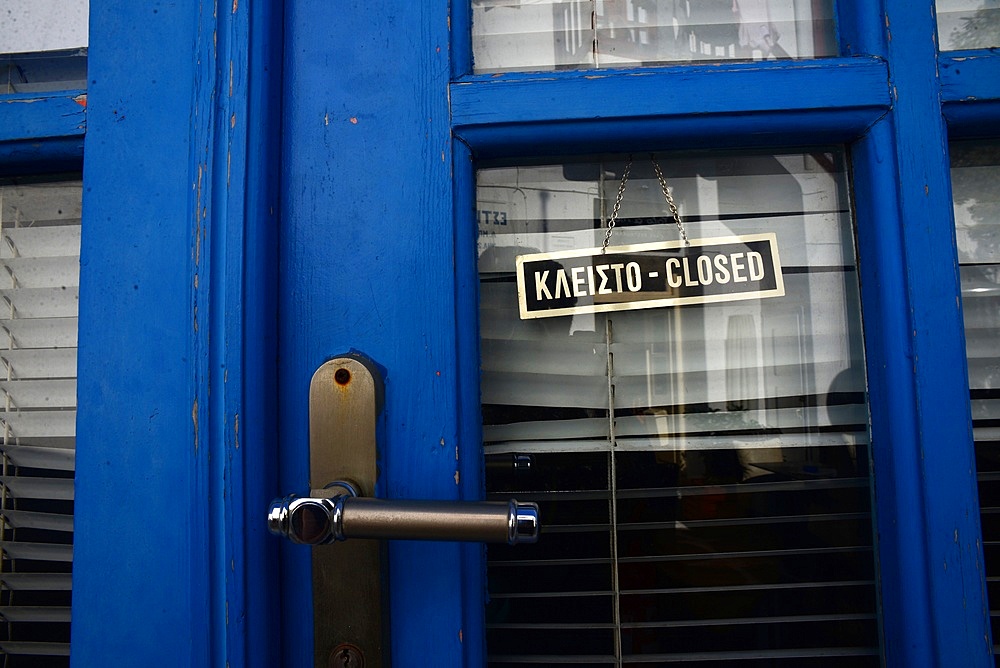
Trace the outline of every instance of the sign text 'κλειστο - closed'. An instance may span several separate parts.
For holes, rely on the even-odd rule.
[[[682,242],[651,243],[607,248],[605,252],[598,248],[524,255],[517,257],[516,266],[520,316],[524,319],[610,311],[645,309],[687,304],[698,304],[784,296],[784,288],[775,233],[693,240],[687,246]]]

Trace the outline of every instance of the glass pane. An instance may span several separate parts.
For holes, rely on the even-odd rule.
[[[962,297],[978,477],[986,571],[994,639],[1000,638],[997,612],[1000,608],[1000,295],[1000,142],[954,143],[951,148],[955,222],[960,264]],[[1000,656],[1000,649],[995,644],[994,653]]]
[[[62,90],[86,90],[89,7],[89,0],[7,0],[0,9],[0,94],[48,92]]]
[[[937,0],[936,4],[940,51],[973,49],[980,49],[1000,47],[1000,4],[995,0]]]
[[[0,633],[0,652],[5,653],[5,666],[44,668],[68,665],[73,528],[73,480],[75,465],[76,352],[82,188],[78,175],[48,177],[0,179],[0,293],[4,297],[0,317],[0,388],[4,402],[0,412],[0,455],[3,465],[0,517],[2,521],[2,555],[0,573],[0,603],[6,623]]]
[[[0,7],[0,54],[53,51],[84,48],[88,46],[89,0],[5,0]]]
[[[678,62],[822,57],[836,54],[832,2],[825,0],[678,0],[667,2],[652,0],[473,0],[473,52],[476,72],[631,67]]]
[[[537,545],[488,549],[487,641],[491,665],[550,665],[554,659],[598,666],[732,661],[742,666],[879,665],[864,364],[854,246],[843,157],[835,152],[788,155],[694,156],[660,161],[693,250],[702,240],[774,233],[784,278],[785,296],[524,319],[519,316],[515,258],[526,254],[601,248],[626,166],[620,157],[581,162],[481,169],[478,173],[479,264],[481,287],[482,396],[488,496],[539,500],[544,531]],[[608,253],[622,246],[676,241],[681,237],[649,160],[635,160],[626,183]]]
[[[87,49],[65,52],[28,53],[0,55],[0,93],[34,93],[64,90],[82,90],[87,88]]]

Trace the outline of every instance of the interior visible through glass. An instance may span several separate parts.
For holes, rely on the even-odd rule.
[[[877,666],[880,660],[872,529],[865,373],[854,243],[843,156],[835,150],[777,155],[658,157],[691,240],[772,232],[777,239],[786,292],[783,297],[520,320],[515,280],[515,257],[531,253],[600,247],[622,178],[623,155],[578,162],[493,167],[478,171],[478,202],[482,399],[488,497],[539,501],[543,529],[538,545],[488,548],[487,645],[490,665],[604,665]],[[677,240],[679,235],[647,156],[636,155],[610,245]]]
[[[697,61],[750,60],[823,57],[836,54],[832,0],[583,0],[472,0],[474,70],[480,72],[628,67]]]
[[[3,469],[0,479],[0,514],[2,521],[0,572],[0,612],[5,623],[0,628],[0,650],[5,668],[52,668],[69,666],[75,451],[77,334],[82,185],[79,174],[0,179],[0,298],[0,387],[4,403],[0,410],[0,459]]]
[[[977,142],[954,143],[951,148],[954,209],[959,258],[971,405],[973,420],[985,563],[995,656],[1000,655],[996,640],[1000,635],[998,616],[1000,609],[1000,473],[1000,142]]]
[[[937,0],[935,4],[937,15],[939,48],[943,51],[995,48],[1000,46],[1000,0]]]
[[[68,51],[34,53],[0,54],[0,93],[8,94],[49,92],[64,90],[82,90],[87,88],[87,48]]]
[[[87,61],[89,0],[5,0],[0,9],[0,94],[34,93],[67,90],[82,90],[87,88]]]

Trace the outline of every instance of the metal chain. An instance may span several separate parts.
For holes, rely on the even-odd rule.
[[[679,210],[669,189],[666,180],[658,163],[655,158],[654,154],[650,154],[650,159],[669,209],[684,245],[689,248],[690,243],[680,215]],[[602,254],[606,253],[618,216],[632,164],[632,156],[629,155],[624,168],[621,181],[611,215],[608,222],[608,226],[601,250]]]
[[[617,219],[632,164],[632,156],[629,155],[623,172],[615,203],[608,224],[608,228],[603,243],[601,252],[604,254],[609,244]]]
[[[682,240],[687,248],[691,245],[680,216],[678,208],[669,190],[664,176],[654,155],[650,153],[650,159],[653,165],[655,173],[659,181],[662,192],[666,200],[676,226],[678,229]]]

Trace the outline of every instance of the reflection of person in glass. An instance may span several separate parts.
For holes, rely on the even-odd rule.
[[[760,51],[763,58],[773,57],[778,58],[786,58],[790,57],[783,47],[778,44],[780,35],[770,19],[770,0],[734,0],[733,9],[739,24],[739,44],[747,57],[752,56],[754,51]]]

